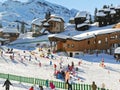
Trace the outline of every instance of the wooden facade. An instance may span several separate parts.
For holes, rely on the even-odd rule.
[[[119,46],[120,46],[120,30],[116,31],[115,29],[115,31],[113,30],[112,32],[99,34],[91,36],[92,37],[81,39],[82,40],[75,39],[77,40],[70,38],[64,39],[64,43],[63,41],[55,41],[56,43],[56,50],[64,51],[68,53],[69,56],[74,56],[75,53],[81,53],[79,52],[88,53],[95,53],[96,51],[99,52],[103,52],[111,54],[113,54],[114,49]]]
[[[64,31],[64,20],[62,18],[58,17],[53,17],[51,18],[47,21],[49,25],[49,28],[47,28],[50,33],[59,33]]]
[[[87,26],[88,22],[85,21],[88,21],[88,16],[89,16],[87,12],[83,11],[84,12],[78,12],[74,19],[75,25],[75,29],[81,31],[89,29],[89,25],[88,24]],[[84,24],[84,25],[83,26],[83,24]],[[80,27],[80,25],[81,25],[81,26]],[[85,25],[85,24],[86,24],[86,25]]]
[[[98,23],[99,28],[100,27],[108,25],[114,24],[120,21],[120,7],[113,7],[115,8],[111,7],[113,8],[105,8],[101,10],[98,11],[96,16],[96,20]],[[102,13],[102,14],[101,15],[101,13]]]
[[[9,42],[16,40],[19,36],[20,33],[18,31],[17,29],[8,29],[8,28],[6,28],[0,32],[0,37],[7,40],[7,41],[9,40]],[[8,40],[7,39],[8,39]]]

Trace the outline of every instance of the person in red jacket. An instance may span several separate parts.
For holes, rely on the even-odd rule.
[[[34,87],[32,85],[29,90],[34,90]]]

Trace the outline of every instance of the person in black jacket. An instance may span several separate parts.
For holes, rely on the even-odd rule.
[[[4,90],[11,90],[9,89],[10,85],[12,85],[10,81],[7,79],[4,83],[3,87],[6,86],[6,89]]]

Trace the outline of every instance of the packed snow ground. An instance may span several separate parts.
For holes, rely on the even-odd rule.
[[[79,56],[79,59],[75,58],[66,57],[61,53],[57,55],[58,54],[53,54],[55,59],[51,59],[40,57],[44,52],[45,56],[47,53],[47,49],[43,49],[43,51],[39,51],[39,49],[37,48],[33,49],[35,50],[29,51],[25,50],[25,52],[24,54],[24,50],[16,49],[12,50],[14,51],[14,60],[11,60],[10,57],[11,54],[4,52],[3,51],[3,56],[0,57],[0,72],[3,73],[7,73],[17,75],[25,76],[29,77],[33,77],[45,79],[60,81],[62,81],[55,78],[53,74],[54,74],[54,69],[53,65],[50,65],[50,61],[51,61],[58,66],[57,67],[58,71],[60,68],[59,64],[61,59],[63,62],[63,66],[65,67],[73,61],[75,65],[76,68],[77,66],[79,69],[75,76],[73,76],[73,81],[77,83],[80,83],[91,84],[93,80],[94,81],[96,82],[97,86],[101,87],[102,83],[105,83],[106,88],[114,90],[119,90],[120,84],[120,63],[115,61],[113,57],[113,56],[108,55],[104,54],[99,54],[98,57],[94,54],[92,55],[87,55],[87,54]],[[105,65],[106,67],[104,68],[99,66],[100,62],[102,59],[103,57],[104,59]],[[78,62],[82,60],[82,64],[79,66],[78,66]],[[39,63],[40,61],[42,65],[40,68]],[[31,61],[29,61],[30,56],[31,54]],[[24,60],[24,55],[27,58],[25,59]],[[36,56],[37,60],[35,58]],[[78,78],[79,76],[80,80]],[[1,83],[2,84],[3,80]],[[18,86],[19,88],[19,83]],[[16,87],[11,87],[14,88]],[[5,48],[4,46],[3,48]]]

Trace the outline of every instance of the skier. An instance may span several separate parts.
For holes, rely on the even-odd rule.
[[[41,62],[39,62],[39,67],[41,67]]]
[[[54,70],[56,71],[57,66],[58,65],[54,64]]]
[[[6,89],[4,90],[11,90],[9,89],[10,85],[12,85],[10,81],[7,79],[4,83],[3,87],[6,86]]]

